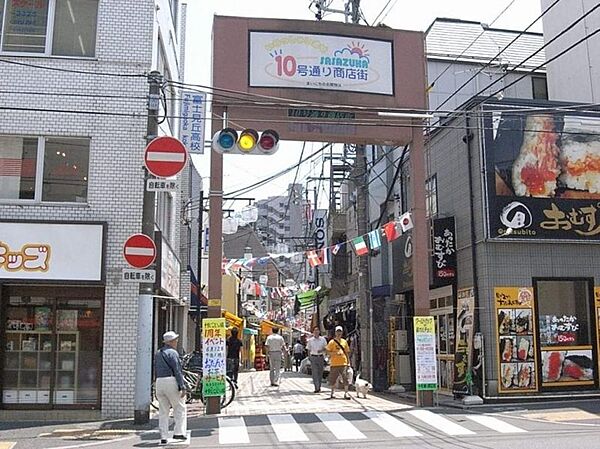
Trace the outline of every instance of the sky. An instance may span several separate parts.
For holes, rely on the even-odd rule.
[[[385,16],[382,22],[392,28],[425,31],[436,17],[455,18],[491,24],[496,28],[522,30],[541,14],[540,0],[422,0],[418,1],[398,0],[362,0],[361,8],[369,24],[373,25],[375,18]],[[314,13],[308,9],[311,0],[188,0],[187,25],[185,82],[203,85],[211,85],[211,36],[213,15],[271,18],[315,20]],[[275,156],[226,156],[224,162],[224,194],[248,185],[298,162],[303,144],[297,142],[283,142]],[[295,171],[245,195],[259,199],[275,195],[284,195],[288,184],[293,183],[295,176],[299,182],[310,176],[318,176],[321,172],[321,161],[317,160],[312,164],[304,164],[297,174]],[[209,176],[209,155],[191,157],[202,177]],[[306,143],[304,156],[318,149],[321,145],[317,143]],[[323,20],[344,21],[343,15],[335,14],[323,18]],[[330,8],[343,9],[344,0],[333,0]],[[225,204],[225,208],[241,208],[247,203]],[[530,31],[542,32],[542,25],[540,20]],[[320,185],[320,198],[324,198],[326,186]],[[389,5],[382,15],[379,14],[386,5]],[[205,189],[209,185],[206,178]],[[309,188],[315,187],[315,181]]]

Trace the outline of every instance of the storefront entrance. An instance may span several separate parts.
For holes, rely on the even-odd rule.
[[[3,408],[99,408],[100,400],[104,288],[97,287],[31,286],[2,286],[0,293],[0,322],[2,326],[0,333],[1,346],[0,353],[2,404]]]

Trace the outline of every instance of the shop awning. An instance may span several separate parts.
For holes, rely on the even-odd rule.
[[[259,332],[255,329],[245,328],[243,330],[243,334],[250,335],[257,335],[258,333]]]
[[[224,317],[231,326],[241,328],[243,325],[243,319],[223,309],[222,313],[222,317]]]
[[[291,330],[287,327],[278,323],[273,322],[268,320],[263,320],[261,323],[260,327],[261,333],[267,335],[271,334],[271,330],[274,326],[275,327],[279,329],[288,331]]]

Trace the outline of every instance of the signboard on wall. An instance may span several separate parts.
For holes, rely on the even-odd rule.
[[[249,87],[274,87],[319,89],[390,95],[394,95],[393,62],[393,47],[391,41],[331,35],[277,32],[250,31]]]
[[[571,113],[553,114],[522,112],[516,107],[509,107],[501,112],[486,113],[484,120],[484,149],[487,179],[488,217],[488,231],[491,238],[505,237],[510,239],[600,241],[600,157],[595,149],[600,145],[600,118]]]
[[[0,222],[0,279],[11,279],[57,281],[61,280],[98,281],[103,280],[104,245],[105,225],[101,223],[85,224],[42,222]]]
[[[415,353],[416,385],[417,390],[437,390],[437,369],[436,346],[435,322],[433,316],[415,316],[413,319],[414,331]]]
[[[534,298],[533,289],[529,287],[496,287],[494,291],[496,316],[496,333],[498,353],[497,367],[498,371],[498,392],[503,393],[511,393],[534,392],[538,391],[537,350]]]
[[[457,289],[456,326],[455,336],[456,334],[453,393],[464,394],[469,393],[468,379],[469,379],[472,366],[471,355],[472,355],[474,324],[474,313],[475,303],[474,288]]]
[[[456,250],[456,241],[455,222],[454,217],[447,217],[433,220],[433,234],[432,257],[432,283],[434,287],[439,287],[452,284],[456,278],[457,263]]]
[[[183,90],[181,93],[179,140],[183,143],[190,153],[200,154],[204,154],[205,126],[207,121],[206,112],[206,93],[197,91]]]

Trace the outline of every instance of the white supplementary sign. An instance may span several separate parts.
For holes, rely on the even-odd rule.
[[[179,186],[178,182],[173,180],[155,179],[147,179],[146,186],[146,191],[163,192],[174,192],[179,190]]]
[[[0,279],[53,280],[75,280],[102,281],[103,251],[103,238],[104,228],[102,224],[74,224],[11,222],[0,222]]]
[[[156,271],[152,269],[152,270],[125,269],[124,269],[123,268],[122,277],[122,281],[126,282],[143,283],[154,283],[156,280]]]
[[[394,95],[393,46],[391,41],[378,40],[330,35],[268,32],[250,32],[249,86],[254,87],[277,87],[319,89],[390,95]]]
[[[204,147],[206,115],[206,93],[194,91],[184,90],[181,95],[180,126],[179,139],[186,147],[190,153],[200,154],[204,154]]]

